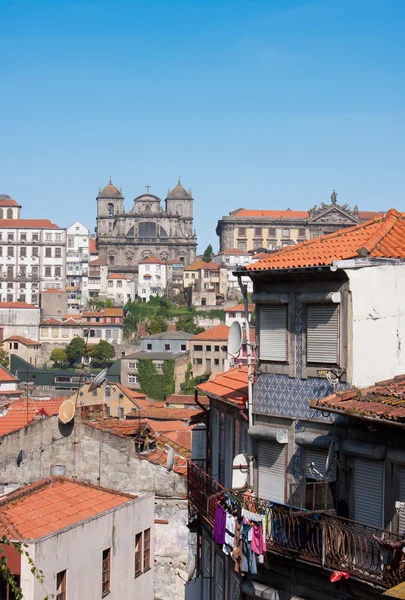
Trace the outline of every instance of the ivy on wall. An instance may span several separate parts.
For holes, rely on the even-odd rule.
[[[174,359],[166,360],[163,363],[163,370],[161,374],[157,370],[156,366],[151,359],[140,359],[138,362],[138,375],[141,388],[141,392],[156,400],[162,401],[175,391],[174,369],[175,365]]]

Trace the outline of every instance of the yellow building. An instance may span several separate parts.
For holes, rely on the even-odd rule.
[[[152,404],[146,399],[146,395],[130,389],[119,383],[106,383],[100,387],[92,391],[88,390],[90,384],[88,383],[80,387],[79,391],[75,393],[69,398],[74,402],[81,406],[88,406],[98,404],[106,404],[109,415],[113,417],[124,418],[130,413],[133,414],[134,411],[146,408]]]

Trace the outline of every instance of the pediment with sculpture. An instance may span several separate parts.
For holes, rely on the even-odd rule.
[[[308,225],[322,223],[354,225],[361,222],[358,215],[358,207],[356,206],[351,210],[348,204],[340,205],[337,202],[337,194],[334,190],[331,196],[331,204],[321,203],[319,207],[316,205],[308,211],[309,213]]]

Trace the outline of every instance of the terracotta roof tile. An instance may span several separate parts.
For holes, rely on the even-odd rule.
[[[170,408],[166,407],[164,403],[160,403],[162,405],[153,407],[140,411],[140,416],[143,418],[161,420],[159,421],[169,420],[184,421],[188,421],[194,414],[199,413],[201,409],[179,408]]]
[[[248,388],[247,365],[243,365],[229,370],[216,376],[209,381],[196,385],[197,389],[205,393],[209,396],[213,396],[217,398],[221,398],[238,406],[239,407],[244,408],[247,400]]]
[[[19,380],[15,377],[12,374],[8,369],[2,366],[0,366],[0,382],[13,382],[17,383]]]
[[[279,210],[254,210],[241,209],[232,212],[232,216],[241,217],[269,217],[275,219],[308,219],[309,215],[308,211]]]
[[[97,248],[96,241],[95,239],[90,237],[89,240],[89,250],[90,254],[96,254],[97,252]]]
[[[41,345],[40,344],[40,342],[29,339],[22,336],[14,335],[5,339],[4,342],[8,341],[12,341],[19,342],[27,346]]]
[[[187,405],[195,405],[195,399],[194,395],[171,394],[166,400],[166,405],[182,404]],[[199,394],[198,399],[201,404],[205,405],[209,404],[209,399],[205,396],[200,396]]]
[[[244,305],[243,303],[235,306],[229,307],[225,309],[225,312],[244,312]],[[253,304],[249,304],[248,307],[249,312],[253,312],[255,308],[255,305]]]
[[[108,279],[129,279],[126,275],[118,273],[112,273],[108,275]]]
[[[0,501],[0,533],[19,539],[35,539],[58,531],[133,500],[136,496],[83,483],[63,477],[51,477],[15,490]]]
[[[191,338],[191,341],[200,340],[227,341],[230,327],[226,325],[218,325],[206,331],[199,334],[195,335]]]
[[[12,401],[6,410],[4,416],[0,417],[0,436],[3,436],[23,428],[33,422],[34,418],[38,416],[48,416],[57,415],[64,398],[52,398],[49,400],[37,400],[29,399],[27,404],[27,399]]]
[[[6,199],[2,198],[1,200],[0,198],[0,206],[1,208],[6,207],[16,207],[21,208],[21,204],[20,206],[15,200],[10,198]]]
[[[219,270],[219,265],[216,263],[212,261],[208,263],[202,260],[203,259],[198,259],[198,260],[184,268],[185,271],[196,271],[205,269],[212,270]]]
[[[39,307],[35,305],[30,304],[23,302],[0,302],[0,309],[37,309],[37,311]]]
[[[49,220],[45,219],[0,219],[0,228],[15,228],[44,229],[61,229],[60,227],[53,223]]]
[[[183,431],[188,430],[189,427],[188,424],[183,421],[179,420],[159,420],[148,418],[143,419],[150,427],[153,432],[161,433],[177,431]]]
[[[107,264],[107,262],[101,259],[97,259],[93,260],[88,263],[89,265],[89,267],[98,266],[106,266]]]
[[[121,308],[104,308],[103,310],[99,311],[87,311],[82,313],[82,316],[89,317],[102,317],[100,316],[109,317],[122,317],[123,315],[123,309]]]
[[[311,408],[322,410],[330,410],[355,417],[359,417],[364,416],[385,421],[405,422],[405,375],[401,375],[392,379],[376,383],[375,385],[360,389],[354,388],[347,390],[338,392],[318,400],[312,400],[310,403]]]
[[[356,258],[363,252],[369,257],[400,258],[405,258],[405,219],[396,209],[392,209],[384,215],[356,226],[292,246],[287,247],[270,255],[265,259],[243,268],[247,271],[258,271],[278,269],[288,269],[321,266],[331,266],[335,260],[342,260]]]
[[[61,325],[61,321],[58,320],[52,317],[49,318],[41,322],[43,323],[40,324],[47,325]]]
[[[167,264],[164,261],[156,257],[152,256],[138,262],[138,264],[160,264],[162,265]]]

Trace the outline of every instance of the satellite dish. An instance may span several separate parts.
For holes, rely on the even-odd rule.
[[[169,452],[168,450],[166,465],[167,471],[171,471],[173,469],[174,463],[174,455],[175,455],[173,447],[170,447]]]
[[[190,561],[188,571],[188,576],[187,581],[190,582],[193,578],[195,573],[196,567],[196,557],[194,554]]]
[[[65,424],[69,423],[74,417],[75,413],[75,405],[73,401],[69,399],[64,401],[61,405],[59,409],[58,417],[61,422]]]
[[[228,340],[228,353],[234,356],[238,354],[241,348],[242,344],[242,329],[240,324],[238,321],[234,321],[231,326],[229,331]]]
[[[98,388],[106,381],[107,377],[107,373],[108,369],[106,368],[99,373],[97,375],[93,380],[89,386],[88,390],[89,392],[93,391]]]
[[[232,489],[239,489],[243,488],[247,486],[247,482],[249,467],[247,459],[244,454],[237,454],[233,460],[232,477]]]
[[[333,465],[333,462],[335,457],[336,443],[336,439],[333,439],[330,444],[326,461],[325,470],[325,475],[326,477],[329,473]]]

